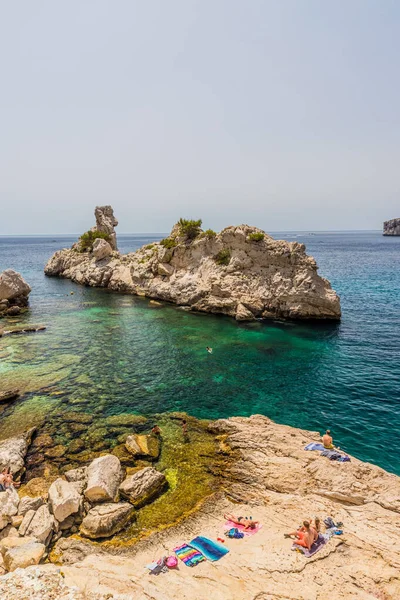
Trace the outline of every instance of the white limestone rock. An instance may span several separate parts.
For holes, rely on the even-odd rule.
[[[91,502],[109,502],[115,501],[118,494],[118,489],[123,477],[122,468],[119,460],[115,455],[108,454],[95,459],[88,467],[87,472],[88,477],[87,486],[85,492],[85,497]]]
[[[95,256],[96,261],[100,261],[112,255],[113,250],[111,246],[105,239],[97,238],[94,243],[92,251],[94,258]]]
[[[120,491],[121,495],[132,503],[136,508],[140,507],[154,499],[157,496],[166,488],[166,479],[163,473],[160,472],[151,467],[147,467],[129,476],[120,484]]]
[[[87,537],[94,539],[110,537],[124,528],[134,515],[134,508],[128,503],[123,502],[119,503],[107,503],[97,505],[90,510],[83,520],[80,529],[81,534]]]
[[[82,496],[79,494],[75,483],[69,482],[59,478],[50,485],[48,496],[49,505],[50,509],[57,521],[61,522],[71,515],[78,512],[81,505]]]
[[[0,273],[0,300],[14,300],[18,298],[22,298],[27,297],[31,291],[31,288],[19,273],[11,269],[8,269]]]
[[[11,518],[16,515],[18,511],[19,499],[18,494],[14,488],[10,488],[5,491],[0,493],[0,530],[6,527],[11,522]]]
[[[17,475],[25,470],[24,464],[24,460],[28,450],[35,428],[32,428],[21,435],[6,439],[0,442],[0,471],[7,467],[9,467],[13,475]]]

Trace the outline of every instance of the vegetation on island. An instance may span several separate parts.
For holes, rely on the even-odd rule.
[[[180,218],[178,222],[179,229],[181,235],[185,236],[189,240],[194,240],[201,232],[202,219],[196,220],[191,220]]]
[[[250,233],[248,236],[248,240],[258,242],[263,240],[265,236],[264,233],[258,232],[253,232],[255,233]]]
[[[231,256],[231,253],[229,249],[225,248],[218,252],[214,259],[217,264],[223,266],[225,266],[229,264]]]
[[[90,252],[96,239],[100,238],[107,241],[111,240],[109,234],[95,230],[89,230],[81,235],[79,239],[79,252]]]
[[[171,238],[172,237],[168,237],[166,238],[165,238],[160,241],[160,245],[167,249],[171,249],[175,247],[176,247],[177,243],[176,243],[175,239]]]
[[[205,237],[211,238],[216,236],[217,234],[214,230],[210,229],[207,229],[202,235]]]

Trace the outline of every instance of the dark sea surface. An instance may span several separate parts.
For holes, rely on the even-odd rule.
[[[301,324],[277,322],[240,324],[221,316],[191,314],[173,306],[157,305],[146,299],[78,286],[66,280],[44,277],[43,268],[48,259],[57,249],[70,246],[77,236],[29,237],[0,237],[0,271],[10,267],[19,271],[32,287],[29,314],[9,322],[43,322],[49,327],[45,332],[21,336],[8,336],[0,339],[0,388],[26,382],[27,395],[0,416],[0,438],[9,435],[16,429],[65,409],[92,412],[100,419],[112,414],[184,411],[202,419],[261,413],[280,423],[318,431],[331,427],[335,443],[360,459],[374,463],[400,475],[398,444],[400,428],[400,238],[383,237],[380,232],[305,233],[281,232],[271,234],[278,238],[306,243],[308,253],[316,257],[320,274],[328,278],[341,297],[343,316],[341,324]],[[119,235],[119,251],[127,252],[158,239],[161,235]],[[213,346],[213,355],[206,353],[205,346]]]

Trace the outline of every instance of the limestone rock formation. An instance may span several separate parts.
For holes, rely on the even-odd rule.
[[[87,470],[88,481],[85,491],[85,497],[92,502],[114,502],[118,493],[118,489],[123,477],[120,461],[116,456],[109,454],[100,457],[92,461]]]
[[[11,438],[9,438],[0,442],[0,470],[2,470],[9,467],[13,475],[18,475],[24,471],[24,460],[28,450],[35,428],[32,428],[21,435]]]
[[[50,508],[55,518],[60,522],[64,521],[68,517],[78,511],[81,505],[81,497],[76,488],[76,484],[64,480],[59,478],[50,485],[48,499]]]
[[[198,227],[188,233],[179,222],[173,229],[169,237],[158,243],[148,245],[135,252],[124,256],[114,253],[105,260],[100,262],[93,253],[79,253],[72,249],[59,250],[46,264],[45,273],[50,276],[61,276],[85,285],[101,287],[174,303],[192,310],[226,314],[240,320],[251,320],[259,318],[322,319],[339,320],[341,315],[340,300],[328,281],[318,275],[315,260],[306,254],[304,245],[296,242],[277,241],[258,228],[245,225],[227,227],[218,234],[209,231],[203,232]]]
[[[18,494],[14,488],[10,488],[4,492],[0,492],[0,530],[6,527],[11,522],[11,518],[18,513],[19,498]]]
[[[109,237],[109,243],[112,249],[113,250],[117,250],[117,245],[115,229],[114,229],[118,224],[118,222],[114,216],[113,208],[109,205],[103,206],[97,206],[95,209],[95,213],[96,223],[95,230],[99,231],[108,235]]]
[[[126,449],[135,457],[149,458],[153,460],[158,458],[161,448],[161,443],[159,437],[157,436],[146,434],[141,435],[137,434],[135,434],[128,436],[125,443]]]
[[[85,536],[93,539],[109,537],[123,529],[131,519],[134,513],[134,508],[128,503],[120,502],[122,503],[110,503],[100,504],[89,510],[88,514],[84,518],[80,527],[80,532]]]
[[[163,474],[151,467],[146,467],[127,477],[119,487],[121,495],[137,508],[152,500],[161,493],[166,486],[166,478]]]
[[[31,288],[19,273],[11,269],[8,269],[0,273],[0,316],[4,314],[13,315],[19,314],[21,307],[24,307],[28,305],[28,298]]]
[[[399,236],[400,234],[400,218],[396,218],[396,219],[389,220],[384,222],[383,227],[383,235],[386,236]]]

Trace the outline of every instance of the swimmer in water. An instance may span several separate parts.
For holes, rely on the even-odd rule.
[[[206,348],[207,352],[211,354],[213,350],[211,349],[213,348],[207,347]]]

